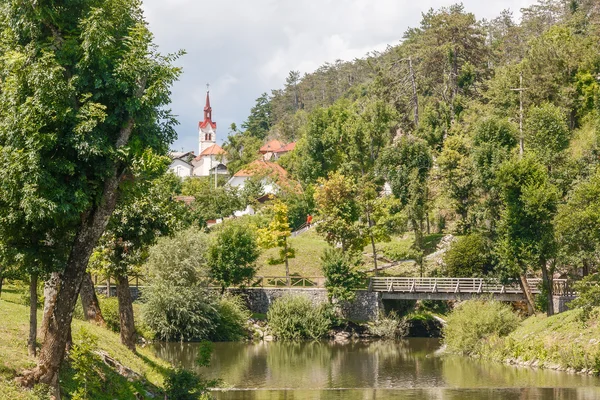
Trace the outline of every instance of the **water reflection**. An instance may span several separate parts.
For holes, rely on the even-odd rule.
[[[434,353],[439,347],[438,340],[415,338],[396,342],[360,342],[345,344],[322,342],[285,343],[275,342],[247,343],[216,343],[210,369],[196,367],[194,362],[197,352],[197,344],[183,343],[161,343],[154,345],[157,355],[173,363],[193,368],[211,378],[221,378],[229,390],[214,393],[218,399],[246,399],[259,400],[282,399],[471,399],[543,399],[584,400],[600,398],[600,380],[595,377],[572,375],[553,371],[535,370],[455,357],[439,357]]]

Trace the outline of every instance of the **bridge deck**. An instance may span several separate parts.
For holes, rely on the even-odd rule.
[[[504,284],[498,280],[481,278],[419,278],[397,277],[373,277],[370,281],[370,290],[383,293],[383,298],[392,299],[437,299],[441,300],[458,299],[490,295],[500,300],[513,301],[524,299],[524,293],[518,283]],[[572,295],[566,280],[555,279],[553,283],[554,295]],[[528,279],[527,281],[532,293],[539,295],[542,279]]]

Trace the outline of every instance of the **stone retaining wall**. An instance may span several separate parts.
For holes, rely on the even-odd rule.
[[[287,294],[304,296],[310,299],[315,305],[328,302],[326,289],[318,288],[248,288],[244,289],[230,288],[228,292],[242,297],[251,311],[255,313],[266,313],[273,301]],[[379,293],[361,290],[356,292],[356,297],[354,301],[349,303],[345,302],[341,306],[344,317],[356,321],[368,321],[376,319],[379,311],[383,309],[381,298]]]
[[[556,314],[564,312],[568,310],[569,310],[568,304],[573,300],[575,299],[575,296],[553,296],[553,301],[554,313]]]

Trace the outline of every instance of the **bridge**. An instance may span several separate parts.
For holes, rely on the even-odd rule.
[[[479,297],[492,297],[497,300],[504,301],[521,301],[526,299],[522,289],[518,283],[504,284],[497,279],[474,278],[420,278],[398,277],[371,277],[368,290],[381,293],[382,299],[399,300],[464,300]],[[554,279],[553,284],[553,296],[575,296],[575,292],[571,289],[566,279]],[[542,279],[526,279],[532,293],[539,294],[542,283]]]

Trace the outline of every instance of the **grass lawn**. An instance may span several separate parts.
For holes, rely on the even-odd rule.
[[[305,277],[319,277],[323,275],[320,266],[320,258],[323,252],[328,246],[324,239],[312,229],[288,240],[296,252],[296,257],[289,260],[290,274]],[[401,236],[394,236],[390,242],[376,243],[378,254],[384,256],[389,260],[394,261],[412,258],[411,253],[411,247],[414,241],[414,236],[411,232]],[[279,248],[264,250],[258,261],[258,276],[285,276],[285,264],[272,265],[268,263],[269,258],[274,258],[278,256]],[[384,271],[382,275],[395,276],[419,276],[420,271],[413,261],[408,261]],[[440,234],[425,235],[425,256],[436,251],[436,247],[444,235]],[[364,270],[373,268],[371,256],[364,258]],[[370,244],[364,247],[364,254],[372,254],[372,249]],[[433,269],[433,266],[425,265],[425,275]]]
[[[330,245],[313,229],[294,237],[289,238],[289,243],[295,250],[295,258],[289,259],[290,275],[305,277],[322,277],[323,275],[320,264],[323,251]],[[410,248],[414,241],[414,234],[408,234],[401,236],[394,236],[390,242],[382,242],[376,244],[379,257],[383,256],[391,261],[410,258]],[[257,262],[258,267],[257,276],[285,277],[285,264],[270,265],[268,259],[278,257],[279,248],[273,248],[263,251]],[[408,261],[379,273],[383,276],[419,276],[420,270],[413,261]],[[435,235],[428,235],[425,239],[426,255],[434,252],[438,243],[444,235],[437,234]],[[369,243],[363,250],[364,255],[362,269],[366,271],[373,269],[372,248]],[[387,263],[380,260],[379,265]],[[372,271],[367,274],[372,275]]]
[[[138,348],[138,354],[133,353],[120,344],[119,335],[99,326],[74,319],[72,327],[75,345],[77,342],[77,337],[82,328],[98,338],[97,350],[105,352],[122,364],[142,376],[146,382],[130,382],[125,378],[117,374],[102,363],[98,365],[97,371],[103,378],[101,382],[103,395],[94,395],[93,399],[135,399],[135,393],[147,396],[146,389],[158,394],[162,393],[163,377],[168,368],[169,364],[155,357],[150,349]],[[35,359],[27,355],[27,348],[29,307],[23,304],[23,288],[11,285],[7,285],[3,291],[0,301],[0,366],[0,398],[17,400],[42,398],[35,390],[27,390],[20,387],[14,382],[14,378],[24,369],[33,367],[36,363]],[[75,372],[65,363],[60,376],[63,392],[72,393],[78,385],[73,379]],[[38,311],[38,320],[40,324],[42,316]]]
[[[295,249],[295,258],[289,260],[290,274],[306,277],[317,277],[322,276],[320,265],[320,258],[323,252],[328,246],[324,239],[315,232],[314,227],[312,229],[297,236],[289,238],[289,243],[291,247]],[[257,274],[259,276],[285,276],[285,264],[269,265],[268,259],[278,257],[279,248],[273,248],[263,251],[257,263],[259,267]]]

